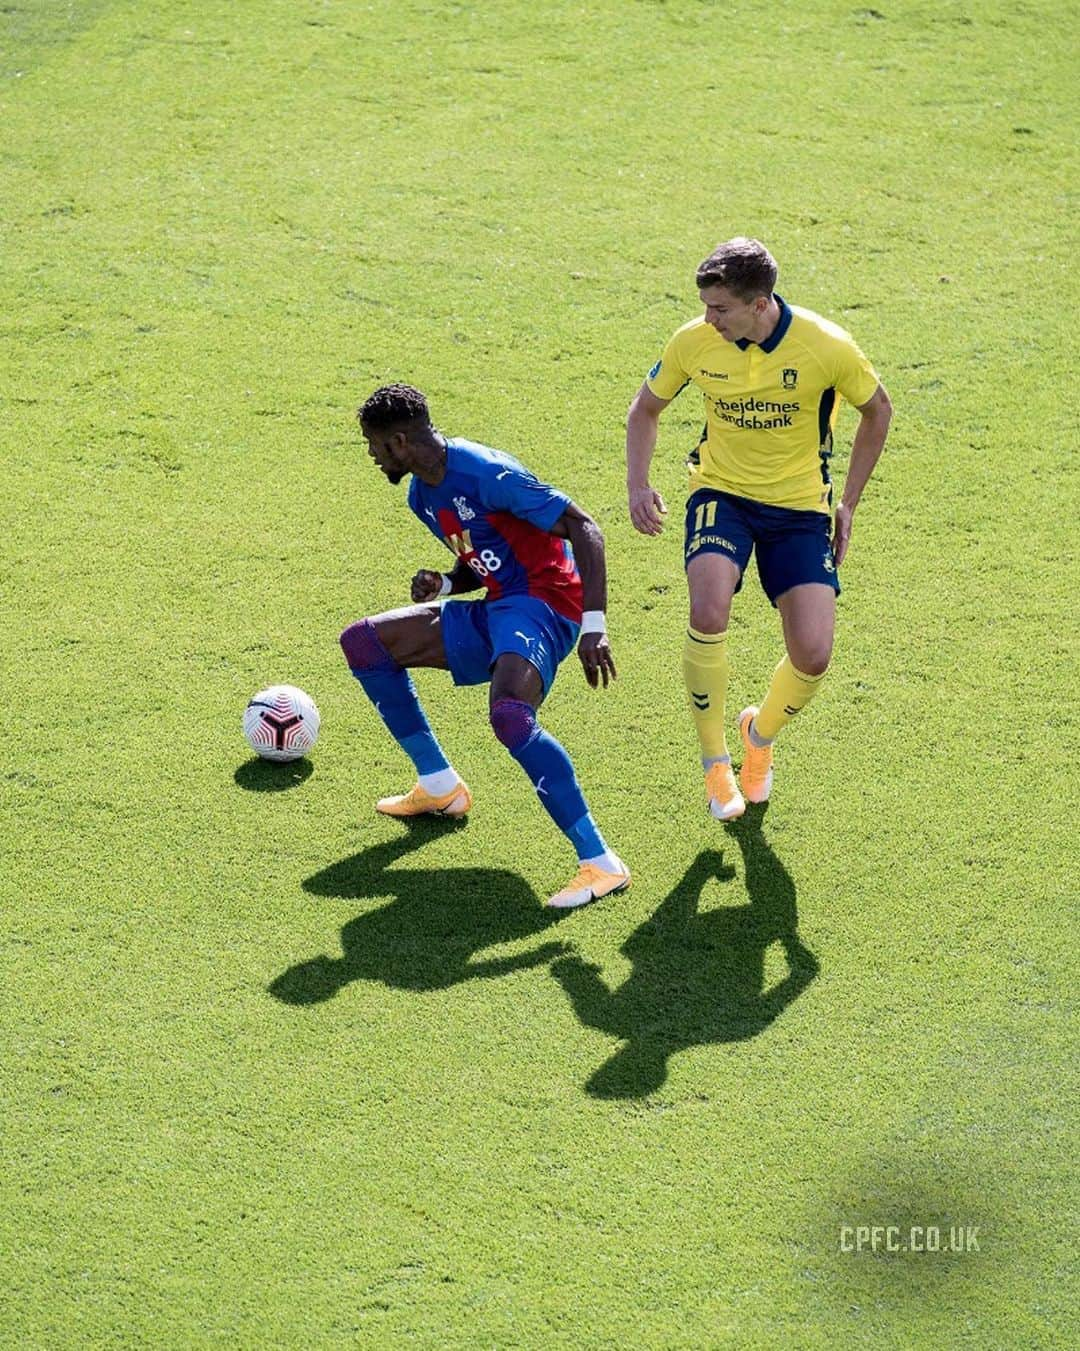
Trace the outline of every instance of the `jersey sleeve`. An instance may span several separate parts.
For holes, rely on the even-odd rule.
[[[504,463],[495,464],[480,484],[480,498],[490,510],[505,511],[547,532],[560,519],[572,500],[564,493],[539,479],[523,466],[508,458]]]
[[[846,335],[846,341],[836,343],[834,354],[835,370],[833,379],[836,389],[848,403],[857,407],[866,403],[874,395],[879,383],[879,378],[874,368],[853,339]]]
[[[646,385],[655,396],[668,402],[673,400],[691,379],[682,355],[681,330],[668,341],[661,357],[647,374]]]

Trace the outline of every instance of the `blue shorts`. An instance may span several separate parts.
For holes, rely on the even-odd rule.
[[[687,503],[685,538],[685,564],[701,553],[714,552],[730,558],[739,568],[740,576],[736,591],[741,589],[743,575],[752,551],[756,553],[757,569],[763,589],[774,606],[779,596],[796,585],[819,582],[841,591],[831,545],[831,519],[828,514],[812,510],[796,510],[769,505],[704,487],[693,493]]]
[[[545,602],[530,596],[513,596],[502,600],[450,601],[443,605],[441,613],[441,632],[451,674],[455,685],[472,685],[488,682],[495,660],[504,653],[517,653],[534,665],[542,678],[545,695],[550,688],[559,665],[575,648],[580,626],[559,614]]]

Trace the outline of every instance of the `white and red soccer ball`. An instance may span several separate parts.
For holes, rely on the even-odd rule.
[[[248,703],[243,716],[243,731],[248,744],[262,758],[277,762],[292,761],[305,755],[316,743],[320,724],[320,714],[313,700],[302,690],[292,685],[282,684],[269,687],[256,693]]]

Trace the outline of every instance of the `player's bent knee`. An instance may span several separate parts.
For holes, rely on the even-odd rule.
[[[524,746],[537,729],[535,710],[525,701],[504,698],[495,700],[490,709],[490,719],[493,730],[498,740],[512,753]]]
[[[366,618],[350,625],[341,633],[339,641],[348,664],[351,670],[370,670],[385,665],[392,657],[381,640],[371,619]]]
[[[690,626],[700,633],[712,634],[725,632],[728,626],[730,615],[730,604],[724,605],[704,605],[697,607],[691,607],[689,621]]]
[[[831,658],[831,648],[819,648],[791,654],[791,660],[796,669],[805,675],[813,677],[823,676],[827,672]]]

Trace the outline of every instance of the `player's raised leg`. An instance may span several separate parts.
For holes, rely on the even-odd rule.
[[[781,615],[786,649],[785,655],[776,667],[762,706],[743,709],[739,721],[745,757],[738,778],[747,800],[760,803],[767,800],[771,791],[773,776],[773,740],[781,729],[810,702],[823,682],[831,659],[835,625],[835,589],[828,584],[808,583],[792,587],[777,598],[776,603]]]
[[[566,750],[537,720],[537,709],[544,695],[543,682],[535,665],[515,652],[499,655],[493,671],[490,695],[490,721],[497,737],[529,777],[544,808],[575,849],[579,864],[578,871],[565,888],[549,898],[547,904],[559,908],[574,908],[625,889],[630,883],[630,873],[624,863],[611,851],[593,820]]]
[[[412,666],[445,669],[448,665],[442,641],[439,606],[414,606],[361,620],[345,629],[339,639],[349,667],[373,703],[385,726],[415,765],[419,782],[406,794],[381,799],[375,806],[382,814],[405,817],[429,813],[453,817],[465,816],[473,803],[468,789],[449,763],[428,722],[407,669]]]
[[[698,736],[709,812],[718,820],[730,820],[742,815],[746,806],[737,786],[726,741],[725,710],[729,668],[726,639],[732,599],[742,573],[739,564],[722,552],[696,551],[686,569],[690,596],[690,620],[683,651],[683,672],[690,709]]]

